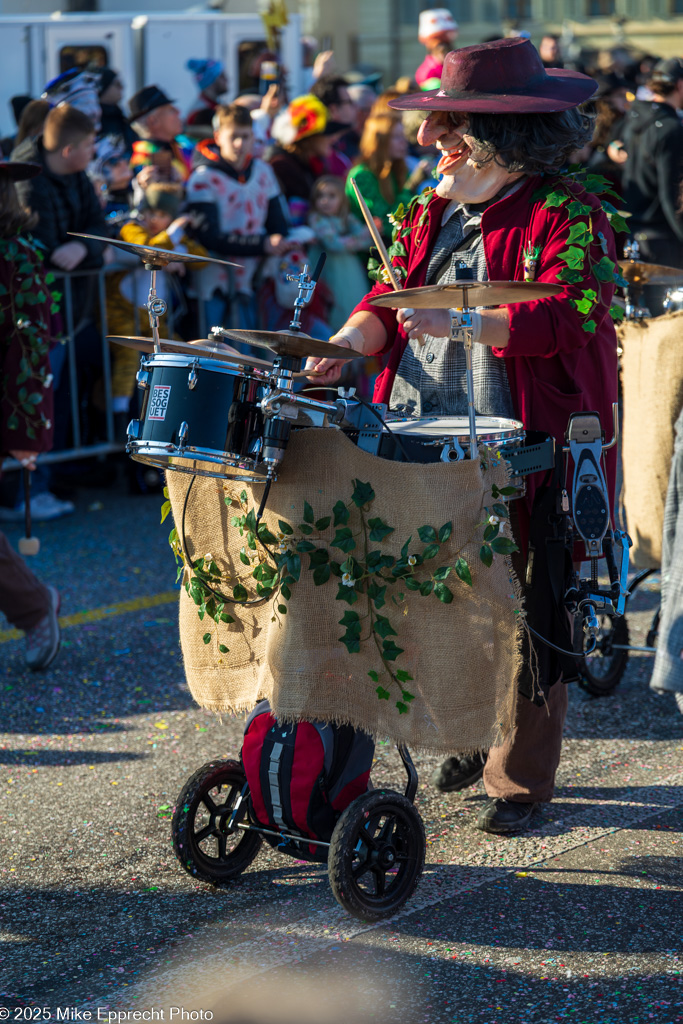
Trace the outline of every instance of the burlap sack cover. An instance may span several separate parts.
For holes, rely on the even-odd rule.
[[[664,510],[674,443],[674,426],[683,405],[683,310],[650,320],[623,322],[618,329],[619,340],[623,349],[622,362],[623,421],[622,432],[623,492],[628,532],[634,544],[631,554],[632,565],[638,569],[657,568],[661,565]]]
[[[315,586],[304,554],[300,581],[293,585],[287,615],[276,614],[277,599],[252,607],[230,606],[235,624],[217,626],[210,619],[199,620],[196,605],[183,589],[180,598],[180,635],[187,679],[193,697],[202,707],[220,712],[242,712],[266,697],[280,720],[314,719],[349,724],[415,748],[443,752],[485,750],[510,729],[513,717],[518,656],[519,603],[507,558],[497,555],[489,568],[479,560],[484,504],[491,505],[491,483],[505,487],[508,469],[500,462],[483,471],[479,461],[424,465],[395,463],[362,452],[339,431],[311,429],[293,433],[276,483],[272,485],[264,521],[275,534],[280,520],[301,524],[304,499],[310,503],[317,519],[330,514],[337,500],[350,501],[354,479],[370,483],[376,495],[368,515],[381,518],[396,530],[380,543],[369,545],[398,558],[402,546],[412,535],[411,550],[423,551],[416,529],[424,523],[438,528],[452,520],[453,532],[432,565],[452,565],[461,553],[471,568],[473,586],[468,587],[451,572],[447,582],[455,597],[450,605],[397,585],[388,588],[387,605],[382,610],[396,630],[395,643],[405,651],[394,664],[414,677],[405,687],[415,696],[406,713],[399,713],[395,702],[402,697],[395,684],[388,684],[373,639],[360,643],[360,653],[349,653],[339,638],[345,632],[339,621],[349,605],[336,599],[339,579]],[[187,505],[185,533],[190,560],[210,552],[223,572],[240,579],[252,595],[255,582],[238,557],[245,540],[230,522],[237,509],[227,507],[224,498],[247,490],[250,507],[258,508],[264,487],[196,477]],[[190,477],[169,472],[166,478],[178,533]],[[369,672],[380,670],[380,680],[390,691],[391,699],[379,699]],[[370,607],[364,593],[353,607],[363,617]],[[404,601],[395,606],[388,594],[404,592]],[[331,557],[342,562],[347,555],[331,548]],[[218,641],[229,647],[229,654],[219,654]],[[218,634],[205,644],[207,628]],[[333,540],[332,526],[321,536]]]

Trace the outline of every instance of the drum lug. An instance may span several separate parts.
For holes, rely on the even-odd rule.
[[[453,436],[451,441],[444,444],[439,461],[448,462],[460,461],[464,459],[466,454],[465,451],[460,444],[457,437]]]
[[[185,447],[189,429],[188,423],[184,420],[179,427],[178,438],[178,446],[181,450]]]
[[[141,369],[137,371],[136,376],[137,385],[140,389],[145,390],[149,390],[149,383],[150,375],[149,371]]]
[[[188,375],[188,388],[193,391],[196,387],[198,382],[198,374],[195,366],[193,366]]]
[[[127,433],[129,440],[138,440],[140,435],[140,428],[141,424],[139,419],[132,419],[129,423],[127,429]]]

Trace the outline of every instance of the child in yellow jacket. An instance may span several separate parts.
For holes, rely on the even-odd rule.
[[[177,215],[184,192],[180,186],[164,183],[150,185],[138,210],[138,219],[124,224],[120,230],[120,238],[127,242],[202,256],[208,255],[205,248],[185,235],[185,228],[190,218],[186,215]],[[139,336],[152,337],[146,305],[151,275],[138,262],[134,269],[111,274],[107,281],[107,334],[128,337]],[[139,352],[112,343],[112,388],[114,413],[127,413],[135,387],[137,370],[139,366]],[[171,288],[166,272],[185,276],[187,264],[180,262],[165,267],[165,272],[157,274],[156,292],[166,303],[171,304]],[[193,269],[201,269],[202,263],[191,264]],[[168,337],[162,328],[160,335]]]

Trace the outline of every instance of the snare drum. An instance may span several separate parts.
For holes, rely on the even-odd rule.
[[[377,455],[395,461],[407,461],[425,463],[444,461],[457,461],[468,456],[470,441],[468,416],[452,416],[391,420],[387,421],[388,432],[383,431]],[[492,416],[476,415],[477,441],[504,457],[508,454],[521,448],[524,444],[525,432],[521,422]],[[523,480],[519,477],[513,477],[510,482],[521,490],[519,496],[523,493]]]
[[[266,371],[229,362],[175,354],[158,353],[142,360],[137,378],[144,395],[140,419],[130,422],[126,450],[136,460],[161,469],[247,482],[264,477],[267,469],[261,458],[263,419],[259,404],[268,387],[272,385],[272,375]]]

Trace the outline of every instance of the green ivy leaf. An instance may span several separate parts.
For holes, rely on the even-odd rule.
[[[419,591],[422,596],[429,596],[434,588],[434,584],[432,580],[427,580],[420,584]]]
[[[308,541],[299,541],[296,546],[296,551],[300,553],[308,553],[315,550],[315,546],[312,542]]]
[[[418,528],[418,536],[423,543],[428,544],[431,542],[436,542],[438,539],[437,532],[433,527],[425,525]]]
[[[329,580],[331,574],[330,565],[328,564],[323,564],[316,567],[313,573],[313,580],[315,585],[319,586],[325,583]]]
[[[615,213],[608,216],[610,223],[610,225],[615,233],[628,233],[629,229],[625,219],[619,213]]]
[[[368,670],[368,675],[374,682],[378,682],[379,678],[379,674],[374,670]]]
[[[351,529],[347,527],[337,530],[333,539],[331,542],[331,547],[335,547],[347,553],[355,549],[356,545]]]
[[[562,206],[569,198],[568,194],[558,191],[553,191],[548,194],[542,208],[547,209]]]
[[[597,326],[595,320],[590,320],[583,323],[582,328],[584,332],[594,334]]]
[[[285,535],[292,535],[294,531],[290,524],[282,520],[278,520],[278,525],[281,532]],[[246,526],[255,531],[255,525],[250,527],[249,520],[249,516],[252,513],[248,513]]]
[[[393,636],[397,636],[398,634],[386,617],[378,615],[374,624],[374,631],[382,638]]]
[[[380,542],[387,536],[395,530],[379,518],[368,519],[368,525],[370,528],[369,540],[373,542]]]
[[[399,683],[404,683],[409,681],[413,681],[413,677],[405,670],[401,669],[395,672],[396,678]]]
[[[584,250],[575,246],[571,246],[563,252],[559,254],[558,258],[565,261],[570,269],[582,269],[585,256]]]
[[[572,220],[579,217],[592,215],[592,207],[577,200],[572,200],[567,207],[568,220]]]
[[[583,315],[587,315],[594,306],[596,302],[585,298],[584,299],[578,300],[571,299],[570,302],[577,310],[577,311]]]
[[[203,635],[203,642],[206,646],[207,645],[211,642],[212,637],[210,632],[208,632]]]
[[[393,661],[403,652],[403,649],[399,648],[392,639],[385,639],[383,642],[383,656],[386,660]]]
[[[244,547],[242,547],[239,554],[240,560],[243,564],[248,566],[252,564],[251,563],[249,558]]]
[[[603,256],[598,263],[593,266],[593,274],[600,282],[608,282],[612,281],[615,268],[615,263],[607,256]]]
[[[493,558],[493,553],[490,545],[485,543],[481,546],[479,554],[480,560],[488,567],[492,566]]]
[[[315,529],[320,532],[325,531],[329,527],[331,520],[331,516],[319,518],[315,523]]]
[[[583,223],[570,224],[569,234],[566,243],[580,246],[584,248],[588,246],[593,239],[593,237],[587,225]]]
[[[299,581],[301,570],[301,559],[299,555],[291,552],[287,557],[285,561],[287,572],[293,577],[294,581]]]
[[[449,539],[452,533],[452,522],[448,522],[441,527],[438,532],[438,542],[443,543]]]
[[[171,505],[170,501],[165,501],[161,507],[161,518],[160,522],[163,523],[171,511]]]
[[[324,548],[319,548],[311,552],[309,556],[310,560],[309,569],[313,569],[326,563],[329,561],[329,552]]]
[[[252,508],[247,514],[244,521],[245,527],[247,530],[255,534],[257,529],[256,518],[256,513]],[[289,532],[292,532],[290,527]]]
[[[412,538],[412,536],[408,538],[408,539],[403,546],[400,553],[402,559],[407,559],[408,555],[409,548]]]
[[[557,280],[569,283],[580,283],[583,279],[582,271],[570,269],[567,267],[559,271],[556,275]]]
[[[517,545],[509,537],[499,536],[492,541],[490,546],[493,551],[500,554],[507,555],[519,550]]]
[[[339,624],[348,627],[356,625],[358,626],[358,632],[360,632],[360,618],[357,612],[348,610],[344,612],[341,620],[339,620]]]
[[[455,572],[459,579],[468,586],[472,587],[472,578],[470,569],[468,564],[464,557],[459,557],[455,566]]]
[[[221,643],[220,645],[219,643],[219,649],[220,653],[224,654],[229,653],[229,648],[225,645]]]
[[[437,583],[434,588],[434,592],[437,597],[442,603],[447,604],[451,603],[453,599],[453,594],[447,585],[443,583]]]
[[[374,602],[374,606],[378,610],[384,606],[385,602],[385,594],[387,589],[386,585],[382,586],[374,582],[370,582],[367,587],[367,594],[369,599]]]
[[[619,323],[623,320],[625,316],[625,312],[623,308],[617,305],[612,305],[609,310],[609,313],[612,319],[615,323]]]
[[[354,588],[347,586],[340,582],[336,599],[344,602],[350,605],[352,605],[356,603],[358,599],[358,595]]]
[[[283,598],[289,601],[291,598],[291,591],[288,585],[283,583],[280,588],[280,592]]]
[[[298,527],[299,531],[303,534],[307,536],[313,534],[313,527],[305,523],[301,523]]]
[[[360,508],[372,502],[375,496],[375,493],[370,483],[364,483],[354,478],[354,490],[351,499],[353,503]]]
[[[340,500],[336,502],[333,508],[333,517],[334,515],[333,525],[336,527],[345,525],[348,521],[350,516],[350,512],[346,505]]]
[[[277,609],[280,614],[285,615],[287,614],[287,609],[286,605],[280,604],[278,604]]]
[[[440,545],[438,543],[434,543],[428,545],[424,550],[422,554],[422,558],[426,561],[431,559],[435,557],[439,554],[440,549]]]
[[[310,504],[306,501],[304,501],[304,513],[303,517],[305,522],[309,524],[314,524],[314,515],[313,510]]]
[[[406,690],[402,690],[402,695],[404,702],[408,703],[415,699],[415,695]]]
[[[237,584],[233,589],[233,595],[234,599],[237,603],[241,603],[245,602],[248,598],[248,594],[246,589],[242,584]]]
[[[451,567],[447,566],[443,566],[434,571],[433,576],[434,580],[440,581],[445,580],[451,572]]]
[[[399,714],[406,714],[409,710],[408,705],[401,701],[397,701],[395,705],[399,712]]]
[[[377,687],[376,691],[378,695],[379,699],[384,699],[388,700],[390,697],[390,692],[380,685]]]
[[[413,591],[418,591],[420,588],[420,584],[418,580],[411,576],[407,576],[403,581],[407,589]]]

